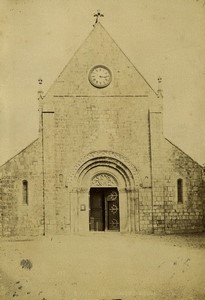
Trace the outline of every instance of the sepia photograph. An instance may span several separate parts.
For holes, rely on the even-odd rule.
[[[0,4],[0,220],[0,300],[41,300],[205,300],[205,91],[205,0],[103,0],[2,0]]]

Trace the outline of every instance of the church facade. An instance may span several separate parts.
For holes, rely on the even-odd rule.
[[[141,233],[175,233],[200,232],[204,230],[205,174],[201,166],[163,136],[163,100],[160,91],[156,93],[137,70],[99,22],[97,24],[45,95],[39,94],[39,108],[40,122],[39,137],[25,149],[0,167],[0,235],[5,236],[81,233],[96,231],[111,231]]]

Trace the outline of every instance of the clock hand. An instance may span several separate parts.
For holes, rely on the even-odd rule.
[[[106,78],[110,76],[106,75],[108,76],[100,76],[102,75],[98,76],[101,78]]]

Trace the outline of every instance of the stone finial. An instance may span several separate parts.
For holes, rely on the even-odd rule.
[[[158,92],[158,97],[162,97],[163,99],[163,96],[162,91],[163,93],[162,86],[162,78],[160,75],[158,78],[158,87],[157,94]]]
[[[38,91],[38,100],[42,100],[43,98],[44,93],[42,89],[41,89],[39,90]],[[43,82],[42,78],[39,78],[38,80],[38,84],[41,85],[43,84]]]
[[[43,81],[40,77],[38,80],[39,85],[40,85],[44,82]]]
[[[38,100],[42,100],[43,98],[44,92],[41,90],[39,90],[38,93]]]

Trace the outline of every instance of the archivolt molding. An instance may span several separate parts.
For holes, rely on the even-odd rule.
[[[122,155],[118,153],[110,151],[94,151],[85,156],[80,160],[78,162],[73,168],[71,172],[67,176],[66,186],[72,189],[72,188],[79,187],[81,181],[84,176],[88,172],[92,169],[98,167],[107,167],[116,171],[123,177],[126,184],[126,188],[133,188],[139,185],[139,178],[138,171],[134,165],[126,158]]]

